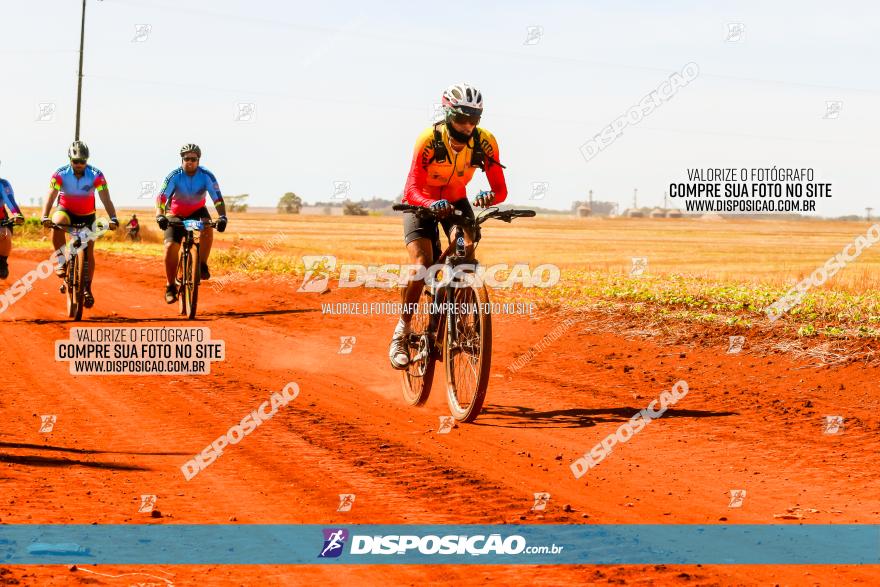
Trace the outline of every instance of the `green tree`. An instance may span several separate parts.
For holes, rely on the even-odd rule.
[[[369,214],[367,211],[361,204],[356,202],[346,201],[343,208],[343,215],[365,216]]]
[[[300,213],[303,203],[301,198],[294,193],[290,192],[286,192],[279,200],[277,207],[279,213],[296,214]]]
[[[227,207],[230,212],[246,212],[248,208],[248,205],[246,201],[249,197],[248,193],[243,195],[231,196],[225,196],[224,201]]]

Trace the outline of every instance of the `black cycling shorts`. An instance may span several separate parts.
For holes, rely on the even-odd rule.
[[[90,214],[82,215],[76,214],[69,211],[63,207],[57,206],[50,215],[50,219],[57,211],[63,213],[68,217],[70,225],[79,224],[86,224],[91,230],[95,231],[96,213],[94,212]]]
[[[183,226],[169,226],[164,230],[164,242],[169,243],[173,242],[178,243],[182,241],[186,234],[186,231]],[[167,218],[171,221],[196,220],[211,220],[211,217],[206,207],[204,206],[187,216],[183,217],[168,214]]]
[[[404,212],[404,227],[405,245],[420,238],[426,238],[432,242],[433,256],[432,262],[436,262],[442,252],[439,236],[438,224],[442,225],[448,242],[450,232],[453,226],[451,215],[439,221],[432,218],[420,218],[411,212]],[[470,203],[466,197],[451,203],[454,208],[461,211],[463,215],[473,219],[475,215]],[[479,239],[479,235],[475,235],[475,241]]]

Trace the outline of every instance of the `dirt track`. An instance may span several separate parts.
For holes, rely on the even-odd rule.
[[[552,317],[496,316],[492,382],[485,411],[476,424],[460,426],[447,435],[436,435],[438,417],[447,413],[439,368],[434,393],[425,408],[411,408],[402,401],[399,374],[389,368],[386,353],[393,316],[322,316],[320,302],[394,300],[388,291],[335,290],[325,295],[296,293],[296,284],[273,282],[229,285],[221,295],[204,287],[198,324],[226,343],[227,361],[213,364],[210,377],[70,376],[67,363],[54,362],[54,340],[67,338],[70,325],[53,276],[0,316],[6,381],[0,400],[4,423],[0,433],[0,522],[5,523],[402,523],[780,523],[774,516],[797,506],[807,513],[803,523],[880,523],[880,477],[875,456],[880,452],[880,399],[876,370],[858,366],[817,370],[780,356],[728,355],[722,338],[713,349],[668,346],[590,330],[589,316],[513,375],[505,369],[559,323]],[[167,584],[159,575],[178,585],[397,584],[520,582],[549,585],[618,582],[673,584],[831,584],[880,582],[879,567],[447,567],[95,567],[101,573],[145,572],[155,576],[106,577],[60,567],[12,567],[10,575],[25,584]],[[176,307],[164,304],[159,262],[131,261],[99,255],[94,307],[82,325],[178,326]],[[300,384],[301,396],[188,483],[180,472],[181,464],[291,380]],[[679,379],[687,380],[690,392],[682,401],[577,481],[568,465]],[[40,256],[33,252],[15,255],[10,282],[34,266]],[[137,513],[141,494],[156,494],[163,519]],[[842,435],[823,435],[824,415],[843,415],[846,428]],[[533,492],[551,493],[546,513],[531,512]],[[352,512],[337,513],[338,493],[357,494]],[[730,489],[748,490],[742,509],[728,509]],[[39,414],[57,414],[54,432],[41,435]],[[340,336],[357,336],[352,354],[338,355]]]

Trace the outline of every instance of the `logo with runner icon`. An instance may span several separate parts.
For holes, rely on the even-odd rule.
[[[729,346],[726,354],[737,354],[741,352],[743,348],[745,340],[745,337],[741,335],[729,336]]]
[[[140,496],[141,498],[141,503],[138,510],[138,513],[151,513],[155,507],[157,499],[157,495],[148,494],[144,494]]]
[[[51,433],[57,420],[57,415],[41,415],[41,424],[39,432],[44,433]]]
[[[351,354],[354,346],[356,342],[356,336],[340,336],[340,347],[337,354]]]
[[[329,255],[303,255],[302,260],[305,271],[302,283],[297,292],[319,293],[323,293],[329,290],[328,285],[330,274],[336,267],[336,257]]]
[[[351,511],[356,495],[354,494],[339,494],[340,502],[336,512],[346,512]]]
[[[534,503],[531,509],[533,511],[544,511],[549,502],[550,498],[550,494],[546,492],[534,492]]]
[[[837,415],[829,415],[825,416],[824,433],[832,435],[842,433],[844,429],[844,417]]]
[[[729,493],[730,499],[728,507],[731,508],[742,508],[746,495],[746,490],[742,489],[731,489]]]
[[[630,276],[635,277],[646,275],[648,268],[648,261],[647,257],[633,257],[630,272]]]
[[[439,416],[439,425],[437,433],[440,434],[448,434],[455,426],[455,422],[453,416]]]
[[[348,530],[341,528],[326,528],[322,530],[324,536],[323,547],[317,558],[338,558],[343,552],[345,543],[349,536]]]

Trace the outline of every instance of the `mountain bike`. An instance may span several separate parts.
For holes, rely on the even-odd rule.
[[[65,255],[66,261],[64,278],[59,289],[61,293],[66,295],[68,317],[80,322],[83,313],[85,288],[89,273],[89,265],[87,251],[88,246],[96,237],[88,223],[77,223],[69,225],[60,225],[52,223],[51,228],[64,231],[71,237],[67,244]]]
[[[199,243],[201,232],[206,226],[215,227],[216,223],[209,220],[169,220],[169,226],[181,226],[187,231],[183,238],[178,261],[177,286],[178,284],[180,315],[185,315],[189,319],[194,319],[196,315],[198,298],[198,293],[201,276],[199,251],[200,247]]]
[[[491,218],[510,223],[515,218],[536,216],[535,211],[522,209],[500,210],[495,206],[480,212],[473,220],[456,211],[452,216],[453,226],[448,247],[434,263],[443,265],[445,275],[433,284],[426,283],[423,294],[428,312],[417,311],[413,314],[410,334],[407,340],[410,361],[406,370],[402,371],[404,399],[411,405],[420,406],[426,402],[430,393],[437,359],[444,362],[447,387],[447,400],[452,416],[459,422],[473,422],[481,412],[488,386],[491,364],[492,340],[491,310],[488,293],[484,285],[473,278],[478,263],[475,258],[467,256],[464,238],[464,227],[474,228],[474,251],[480,238],[480,225]],[[394,211],[411,212],[423,218],[439,219],[436,213],[425,207],[399,204],[393,206]]]

